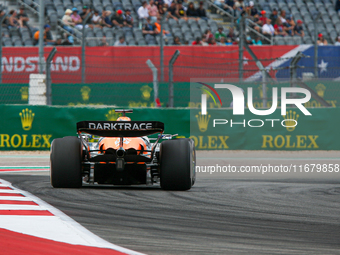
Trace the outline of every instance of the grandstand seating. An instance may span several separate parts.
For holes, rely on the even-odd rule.
[[[314,42],[314,29],[318,33],[322,33],[329,43],[334,43],[336,38],[340,33],[340,21],[338,13],[334,10],[335,0],[255,0],[255,7],[259,10],[264,10],[270,14],[274,8],[286,10],[286,15],[292,15],[295,21],[299,19],[303,20],[303,26],[305,33],[305,37],[275,37],[273,41],[275,45],[309,44]],[[141,4],[141,0],[45,0],[46,14],[48,21],[55,30],[67,8],[71,9],[75,6],[80,11],[83,5],[94,6],[98,11],[109,10],[113,13],[118,10],[122,10],[131,9],[131,14],[134,19],[134,27],[94,29],[87,28],[85,32],[88,47],[100,45],[103,35],[111,46],[120,36],[124,35],[128,45],[159,45],[160,40],[159,36],[143,35],[142,31],[139,26],[137,11]],[[181,20],[177,21],[170,19],[164,23],[164,29],[170,31],[171,35],[165,39],[165,45],[172,45],[174,36],[178,36],[183,45],[186,41],[190,44],[197,37],[201,37],[207,29],[211,29],[212,33],[216,33],[218,25],[224,25],[225,29],[224,33],[228,33],[227,29],[230,24],[223,23],[219,23],[212,19],[207,20]],[[32,34],[32,30],[26,29],[9,29],[3,26],[3,32],[4,36],[2,42],[3,46],[33,46]],[[39,8],[39,0],[20,0],[19,3],[28,5],[37,11]],[[321,13],[321,17],[317,22],[316,26],[313,25],[314,14],[317,10]],[[199,4],[195,1],[195,8]],[[77,36],[82,35],[80,30]],[[58,33],[63,33],[63,30]]]

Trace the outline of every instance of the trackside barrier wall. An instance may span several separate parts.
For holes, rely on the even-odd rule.
[[[340,137],[338,133],[340,108],[308,108],[313,116],[305,116],[296,108],[289,108],[285,117],[281,116],[280,108],[270,116],[256,116],[246,110],[244,116],[232,116],[232,109],[208,109],[208,115],[202,116],[198,109],[166,109],[136,108],[130,116],[134,120],[157,120],[165,123],[165,133],[178,134],[183,137],[191,137],[195,142],[196,148],[200,150],[322,150],[340,150]],[[7,105],[0,105],[2,116],[0,120],[0,150],[49,150],[52,140],[60,137],[76,135],[76,122],[84,120],[116,120],[119,115],[114,112],[114,108],[110,107],[99,108],[95,107],[71,107]],[[285,118],[295,119],[299,124],[295,127],[284,127],[280,124]],[[260,127],[249,127],[249,122],[252,119],[262,120],[264,124]],[[213,125],[215,119],[222,119],[227,120],[228,124]],[[251,121],[250,125],[261,126],[261,121]],[[273,128],[271,122],[265,119],[275,119]],[[292,126],[291,122],[283,122],[288,126]],[[231,128],[231,120],[234,123]]]

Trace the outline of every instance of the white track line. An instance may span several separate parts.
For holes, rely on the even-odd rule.
[[[46,210],[46,208],[43,208],[38,205],[23,205],[7,204],[0,204],[0,211],[3,210]]]
[[[0,200],[6,200],[21,201],[34,201],[30,198],[28,197],[21,197],[5,196],[0,196]]]
[[[72,244],[112,249],[121,252],[131,255],[144,255],[144,254],[121,247],[110,243],[99,237],[88,230],[62,212],[30,193],[13,187],[10,182],[0,179],[1,183],[19,191],[30,200],[36,202],[40,207],[44,208],[56,216],[24,216],[0,215],[0,228],[4,228],[13,231],[51,240]],[[11,199],[13,197],[0,197],[1,200]]]
[[[20,194],[22,193],[18,190],[4,189],[0,189],[0,194],[3,193],[9,193]],[[1,195],[0,198],[1,200]]]

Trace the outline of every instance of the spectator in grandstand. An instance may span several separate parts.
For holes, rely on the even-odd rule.
[[[151,19],[149,16],[147,19],[147,23],[145,24],[143,28],[142,33],[145,34],[155,35],[159,33],[155,25],[151,23]]]
[[[234,32],[234,30],[232,27],[229,29],[229,33],[227,35],[227,39],[230,39],[232,43],[233,42],[236,40],[236,36]]]
[[[218,26],[218,32],[217,30],[215,34],[215,38],[218,42],[219,40],[220,42],[221,38],[226,38],[226,34],[223,32],[223,28],[221,25],[219,28]]]
[[[257,8],[254,7],[254,2],[252,1],[249,2],[250,12],[250,16],[252,17],[256,17],[254,16],[259,15],[259,13],[257,9]]]
[[[338,12],[340,11],[340,0],[337,0],[335,4],[335,11]]]
[[[208,20],[208,17],[206,15],[206,10],[204,8],[204,3],[201,1],[199,4],[199,6],[196,11],[199,18],[206,20]]]
[[[216,45],[216,42],[214,37],[210,37],[207,42],[208,42],[209,45]]]
[[[262,41],[261,41],[259,36],[257,36],[255,40],[254,38],[252,41],[253,45],[262,45]]]
[[[1,18],[5,15],[6,16],[3,21],[1,25],[1,26],[6,27],[8,26],[8,18],[5,11],[1,9],[0,10],[0,18]]]
[[[175,2],[172,2],[169,8],[168,9],[168,18],[171,18],[177,21],[178,21],[177,12],[177,7]]]
[[[287,36],[286,28],[282,23],[282,22],[280,18],[278,18],[276,24],[274,26],[275,31],[275,35],[283,36]]]
[[[226,44],[225,37],[221,37],[219,42],[217,42],[217,45],[222,46],[226,46]]]
[[[267,20],[268,18],[266,16],[266,12],[267,11],[263,10],[261,12],[261,18],[260,16],[258,24],[261,26],[262,26],[266,24],[267,24]]]
[[[198,19],[198,15],[193,3],[194,2],[190,2],[188,6],[188,8],[186,12],[186,14],[188,18],[189,19],[193,19],[197,21]]]
[[[266,20],[266,24],[265,25],[264,24],[262,28],[262,32],[265,36],[266,35],[274,36],[275,32],[275,30],[272,24],[271,25],[271,21],[268,17]]]
[[[72,10],[68,9],[65,12],[65,14],[62,19],[63,24],[63,28],[68,31],[68,32],[73,33],[73,29],[75,25],[75,24],[72,19],[70,15],[72,14]]]
[[[158,7],[157,5],[158,9],[158,12],[160,16],[163,16],[166,12],[167,8],[165,7],[164,3],[158,3]]]
[[[322,33],[321,32],[318,36],[317,44],[320,46],[324,46],[328,45],[328,43],[326,39],[324,38]]]
[[[88,14],[89,16],[89,17],[86,22],[86,26],[92,28],[94,27],[92,23],[92,19],[93,15],[91,12],[91,9],[86,6],[87,5],[83,6],[82,12],[79,14],[82,20],[86,20],[84,19],[86,18]]]
[[[253,44],[252,39],[250,36],[247,36],[246,39],[246,41],[245,41],[248,45],[252,45]]]
[[[114,26],[119,27],[123,27],[127,25],[126,21],[125,20],[125,16],[123,14],[122,10],[117,10],[115,15],[112,17],[111,22]]]
[[[147,8],[147,3],[148,2],[144,1],[142,2],[142,6],[140,6],[137,12],[140,20],[146,20],[149,16],[149,12]]]
[[[181,45],[180,39],[177,35],[176,37],[174,37],[173,45]]]
[[[109,17],[111,13],[111,11],[102,10],[104,11],[102,11],[101,22],[101,26],[104,27],[109,27],[109,28],[113,27],[113,24]]]
[[[291,17],[292,16],[287,16],[286,19],[286,23],[282,24],[285,26],[285,31],[286,31],[288,35],[294,35],[295,22],[294,21]]]
[[[340,37],[339,35],[336,39],[335,37],[335,41],[336,41],[334,45],[339,46],[340,46]]]
[[[178,0],[177,3],[177,8],[176,13],[178,18],[183,19],[186,21],[187,21],[187,15],[182,3],[182,0]]]
[[[244,9],[245,11],[245,4],[243,0],[236,0],[235,5],[236,11],[240,12],[241,13]]]
[[[207,29],[204,34],[206,40],[207,42],[209,38],[213,38],[214,37],[210,29]]]
[[[155,5],[154,0],[150,0],[149,3],[146,8],[147,8],[149,16],[150,17],[152,22],[156,22],[157,20],[158,14],[159,16],[158,7]]]
[[[10,17],[9,15],[8,22],[9,28],[19,28],[23,27],[23,25],[22,20],[18,20],[17,17],[17,12],[15,10],[11,10],[9,13]]]
[[[29,21],[29,17],[28,16],[25,12],[25,8],[23,6],[21,7],[20,8],[18,16],[17,14],[17,19],[22,22],[22,26],[25,27],[29,28],[28,21]]]
[[[209,44],[208,45],[206,37],[207,36],[203,35],[201,41],[201,45],[204,46],[208,46]]]
[[[233,0],[225,0],[224,3],[224,10],[231,14],[235,16],[236,12],[236,10],[235,1]]]
[[[133,21],[134,21],[132,16],[131,15],[131,11],[130,9],[126,9],[125,12],[125,19],[126,25],[127,27],[131,27],[132,29],[133,25]]]
[[[281,10],[279,17],[280,21],[281,19],[282,24],[288,23],[287,22],[286,18],[286,14],[285,10]]]
[[[127,45],[125,41],[125,37],[124,36],[120,36],[119,38],[120,39],[116,41],[114,45],[115,46],[126,46]]]
[[[272,20],[272,25],[274,26],[278,18],[279,18],[277,9],[275,7],[272,12],[272,13],[269,18]]]
[[[66,39],[67,40],[63,40],[62,37],[58,37],[55,44],[57,46],[69,46],[73,45],[70,41]]]
[[[91,20],[95,27],[101,27],[101,25],[100,25],[102,21],[102,19],[100,15],[99,16],[99,11],[97,10],[95,10]]]
[[[44,40],[44,44],[47,45],[55,45],[55,40],[53,40],[53,38],[52,34],[50,30],[51,29],[50,25],[46,24],[44,27],[44,37],[43,35]],[[33,42],[34,45],[37,45],[39,41],[39,36],[40,32],[39,30],[35,32],[33,38],[34,39]]]
[[[297,20],[297,24],[295,26],[293,32],[294,30],[294,35],[298,35],[302,37],[304,37],[304,31],[302,26],[303,22],[301,20]]]
[[[71,16],[72,20],[75,24],[75,27],[79,29],[82,29],[83,25],[82,24],[82,20],[78,12],[78,9],[74,7],[72,10],[72,12]]]
[[[158,32],[159,34],[161,31],[161,19],[160,15],[157,19],[157,20],[158,21],[153,24],[155,25]],[[163,35],[166,36],[170,36],[171,34],[168,30],[164,30],[163,28]]]
[[[200,37],[196,37],[196,40],[192,42],[192,46],[193,45],[199,46],[197,45],[202,45],[201,38]]]
[[[101,39],[99,46],[109,46],[109,42],[108,44],[105,34]]]
[[[169,8],[171,4],[173,1],[174,0],[163,0],[164,6],[165,8]]]

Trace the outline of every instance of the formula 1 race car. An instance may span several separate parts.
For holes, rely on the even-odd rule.
[[[194,185],[196,174],[195,170],[196,154],[193,140],[185,138],[173,139],[176,135],[163,135],[164,123],[155,121],[133,121],[125,115],[133,110],[114,110],[124,115],[115,121],[83,121],[77,123],[77,129],[78,137],[72,136],[54,139],[51,145],[50,159],[51,167],[50,171],[51,183],[54,188],[78,188],[85,184],[135,185],[160,183],[161,188],[165,190],[188,190]],[[146,137],[158,133],[158,137],[152,138]]]

